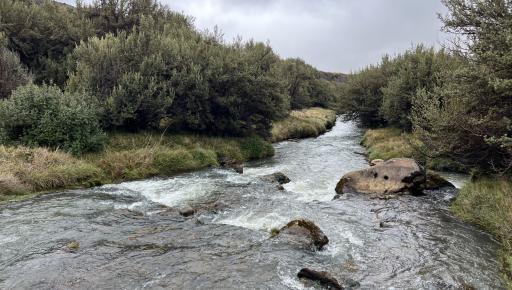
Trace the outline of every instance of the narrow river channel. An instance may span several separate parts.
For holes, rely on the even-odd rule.
[[[477,289],[502,289],[496,257],[497,242],[481,231],[456,219],[449,213],[447,201],[455,194],[455,190],[432,191],[421,197],[406,196],[393,200],[381,200],[362,195],[349,194],[333,201],[335,184],[344,173],[367,166],[360,143],[361,132],[354,124],[339,120],[333,130],[317,138],[282,142],[275,145],[276,157],[247,165],[242,175],[226,169],[214,168],[163,179],[153,179],[43,195],[32,199],[0,206],[0,289],[310,289],[295,277],[302,267],[331,272],[343,285],[352,285],[357,289],[458,289],[464,285],[471,285]],[[314,252],[270,238],[270,229],[279,228],[295,218],[306,218],[315,222],[331,240],[323,251]],[[262,181],[257,177],[278,171],[285,173],[292,181],[281,192],[275,185]],[[187,205],[200,209],[195,216],[187,218],[180,216],[177,209]],[[80,246],[73,250],[65,246],[76,240]]]

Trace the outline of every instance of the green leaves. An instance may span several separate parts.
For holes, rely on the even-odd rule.
[[[105,136],[99,126],[94,100],[84,94],[65,94],[59,88],[52,86],[38,86],[31,84],[19,88],[13,92],[10,98],[0,101],[0,135],[4,143],[19,143],[34,146],[49,146],[62,149],[75,154],[79,154],[83,152],[101,149],[105,140]]]

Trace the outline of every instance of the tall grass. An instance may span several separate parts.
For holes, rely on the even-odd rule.
[[[277,142],[289,139],[300,138],[315,137],[324,133],[334,125],[336,120],[336,115],[335,111],[321,108],[311,108],[307,109],[292,111],[288,117],[283,120],[273,123],[271,142]]]
[[[12,147],[0,146],[0,200],[12,199],[16,196],[37,192],[76,187],[88,187],[101,184],[140,179],[156,176],[166,176],[188,171],[219,165],[219,159],[228,160],[232,163],[240,163],[250,160],[268,157],[275,153],[271,144],[258,137],[236,138],[225,138],[194,135],[163,135],[148,133],[136,134],[112,134],[109,138],[109,143],[103,151],[97,153],[76,157],[61,151],[44,148]]]
[[[484,179],[471,182],[462,188],[451,207],[452,211],[459,217],[466,221],[477,225],[496,236],[502,243],[501,257],[504,267],[504,274],[507,278],[508,282],[508,287],[512,290],[512,180],[503,178],[496,178],[492,179]]]
[[[108,145],[100,152],[76,157],[61,151],[44,148],[14,147],[0,146],[0,201],[10,199],[16,196],[38,192],[77,187],[86,187],[109,183],[140,179],[156,176],[164,176],[218,165],[220,160],[231,163],[238,163],[268,157],[275,153],[271,144],[259,137],[232,138],[185,134],[170,134],[140,133],[135,134],[121,133],[113,133],[108,138]],[[324,132],[334,124],[336,116],[334,111],[318,108],[312,108],[299,111],[293,111],[288,118],[275,124],[272,140],[276,141],[291,138],[316,136]]]
[[[393,158],[397,158],[401,157],[410,158],[414,158],[414,150],[410,142],[410,135],[403,133],[400,129],[392,128],[384,128],[378,129],[367,130],[362,141],[362,145],[366,147],[368,152],[368,157],[370,160],[379,159],[387,160]]]
[[[0,199],[5,199],[6,196],[24,194],[32,192],[55,189],[65,187],[94,185],[99,183],[102,175],[101,169],[90,163],[77,159],[66,153],[60,151],[43,148],[13,147],[0,146]]]

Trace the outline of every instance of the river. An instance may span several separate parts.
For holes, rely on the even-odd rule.
[[[404,196],[398,199],[388,200],[373,199],[365,195],[349,194],[333,201],[335,184],[345,172],[366,167],[368,162],[359,154],[365,150],[359,145],[361,132],[354,124],[338,120],[334,128],[320,137],[275,144],[276,157],[248,164],[241,175],[227,169],[215,168],[174,176],[43,195],[29,200],[0,205],[0,289],[307,289],[312,286],[298,280],[295,275],[303,267],[328,271],[344,285],[353,285],[355,289],[457,289],[467,284],[479,289],[503,289],[496,255],[499,245],[491,236],[454,218],[449,212],[447,201],[455,194],[454,190],[432,191],[421,197]],[[315,222],[331,240],[324,250],[315,252],[270,238],[270,229],[279,228],[295,218],[306,218]],[[262,181],[257,177],[278,171],[285,173],[292,180],[281,192],[275,185]],[[199,208],[195,216],[187,218],[180,216],[177,209],[187,205]],[[65,245],[76,240],[80,246],[72,249]]]

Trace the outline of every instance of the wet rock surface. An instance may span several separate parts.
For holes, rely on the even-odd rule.
[[[424,170],[415,160],[406,158],[396,158],[381,162],[377,162],[371,167],[360,170],[347,173],[342,177],[336,186],[336,193],[341,194],[348,192],[355,192],[381,195],[407,192],[415,194],[421,193],[426,179],[426,175]]]
[[[271,182],[275,182],[281,185],[291,182],[290,178],[287,177],[284,173],[280,172],[277,172],[275,173],[263,176],[260,178],[264,181]]]
[[[312,221],[303,219],[299,219],[290,222],[285,226],[278,231],[277,236],[291,242],[295,244],[303,245],[318,250],[322,250],[325,245],[328,244],[329,240],[328,238],[317,225],[315,225]]]
[[[345,289],[339,284],[339,283],[332,275],[327,272],[323,271],[317,271],[306,268],[304,268],[300,270],[298,274],[297,273],[298,278],[306,279],[317,282],[326,289],[341,290]]]

